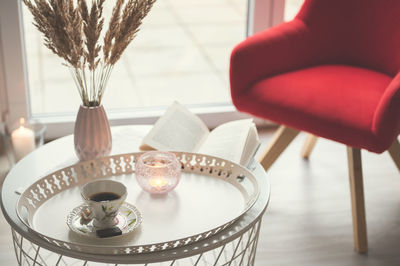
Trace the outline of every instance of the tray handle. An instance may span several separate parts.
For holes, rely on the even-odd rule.
[[[21,195],[21,197],[17,205],[16,211],[19,218],[27,227],[30,227],[32,214],[33,214],[33,208],[28,199]]]

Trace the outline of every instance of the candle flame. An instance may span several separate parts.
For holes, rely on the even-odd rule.
[[[151,179],[149,182],[150,186],[154,188],[161,188],[167,185],[167,181],[163,179],[157,178],[155,179]]]
[[[24,126],[25,124],[25,118],[23,117],[22,116],[19,120],[21,126]]]

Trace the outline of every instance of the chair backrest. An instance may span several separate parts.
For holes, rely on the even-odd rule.
[[[387,74],[393,76],[399,71],[400,65],[400,0],[306,0],[295,19],[303,20],[313,35],[313,40],[319,44],[323,50],[328,51],[324,60],[328,63],[349,64],[373,69]]]

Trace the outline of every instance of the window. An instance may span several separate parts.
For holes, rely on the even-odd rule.
[[[300,9],[300,8],[304,2],[304,0],[285,0],[284,17],[284,21],[288,21],[293,19]]]
[[[211,127],[233,117],[227,115],[237,115],[230,101],[228,72],[230,52],[235,45],[245,38],[246,34],[282,21],[283,13],[283,0],[238,0],[158,0],[142,25],[138,34],[115,66],[107,87],[103,102],[112,124],[137,123],[152,123],[173,100],[177,100],[186,105],[193,111],[200,114],[208,123]],[[8,93],[9,119],[15,121],[21,116],[37,118],[48,125],[48,137],[58,137],[72,132],[73,124],[80,101],[77,91],[67,68],[61,65],[62,60],[50,52],[43,44],[42,37],[32,24],[32,17],[20,1],[4,0],[0,2],[1,26],[1,37],[3,45],[4,69],[6,80],[6,89]],[[110,13],[114,1],[106,1],[105,14]],[[267,9],[268,19],[264,20]]]

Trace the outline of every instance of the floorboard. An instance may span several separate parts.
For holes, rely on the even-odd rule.
[[[346,150],[345,146],[331,141],[319,139],[309,159],[303,159],[300,154],[305,137],[304,133],[299,135],[269,170],[268,175],[271,181],[272,193],[269,208],[264,216],[257,256],[256,265],[264,266],[283,265],[338,265],[345,266],[400,265],[400,175],[388,153],[378,154],[362,151],[367,226],[369,243],[369,252],[365,255],[360,255],[354,252],[352,230],[350,194]],[[271,135],[263,131],[262,136],[264,148]]]

